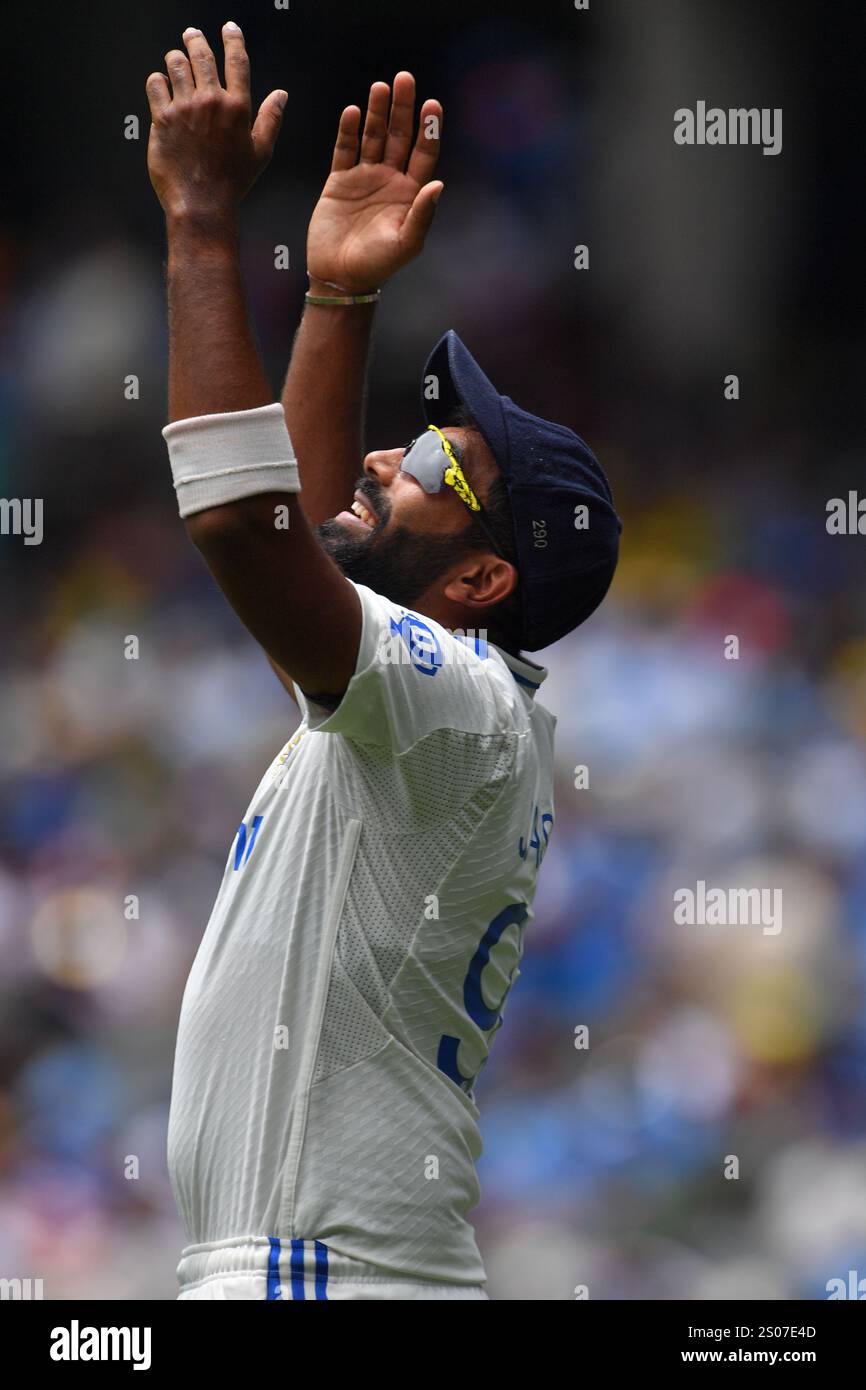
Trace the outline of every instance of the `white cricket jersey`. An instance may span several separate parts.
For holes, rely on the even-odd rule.
[[[475,1167],[481,1148],[473,1090],[518,970],[538,872],[553,822],[553,715],[532,698],[547,670],[450,631],[359,584],[363,626],[355,675],[334,712],[298,694],[303,721],[262,778],[231,847],[219,893],[186,986],[179,1023],[169,1127],[169,1167],[174,1193],[192,1243],[258,1236],[324,1243],[335,1252],[408,1278],[476,1284],[486,1277],[468,1215],[480,1197]]]

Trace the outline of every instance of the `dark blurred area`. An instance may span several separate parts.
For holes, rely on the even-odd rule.
[[[298,720],[261,654],[225,607],[178,522],[164,444],[166,359],[161,212],[147,180],[145,79],[193,23],[215,43],[225,18],[244,27],[257,100],[282,85],[290,99],[274,163],[247,200],[244,249],[250,304],[275,393],[280,388],[305,289],[305,227],[328,168],[339,110],[403,67],[444,104],[443,197],[424,257],[385,288],[379,312],[368,427],[369,445],[393,447],[418,425],[420,369],[435,339],[454,326],[499,388],[532,412],[575,426],[604,461],[624,523],[621,566],[606,605],[585,627],[537,658],[551,669],[541,699],[559,718],[556,817],[518,986],[478,1092],[485,1145],[478,1227],[493,1298],[567,1299],[584,1283],[594,1298],[824,1298],[827,1279],[866,1269],[866,536],[827,534],[827,500],[864,488],[863,8],[719,0],[605,0],[580,13],[569,0],[540,5],[270,3],[124,6],[4,6],[5,190],[0,235],[0,496],[44,498],[43,544],[0,535],[2,682],[0,689],[0,1277],[43,1277],[46,1298],[172,1298],[182,1235],[168,1188],[163,1147],[180,994],[249,793]],[[784,930],[675,926],[672,892],[697,880],[783,888]],[[676,146],[672,113],[697,103],[783,109],[783,149]],[[275,245],[289,247],[290,270],[274,269]],[[740,1179],[724,1178],[725,1156],[739,1156]],[[740,637],[739,661],[723,657],[728,635]],[[726,400],[723,381],[734,372],[741,398]],[[580,244],[589,246],[589,270],[573,268]],[[590,787],[575,788],[576,766],[589,767]]]

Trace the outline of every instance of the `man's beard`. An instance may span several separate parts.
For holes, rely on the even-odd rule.
[[[411,608],[441,577],[447,568],[466,555],[472,530],[471,524],[462,532],[452,535],[419,534],[398,525],[388,531],[384,520],[370,534],[362,534],[347,524],[328,519],[314,528],[320,543],[348,579],[365,586],[406,608]]]

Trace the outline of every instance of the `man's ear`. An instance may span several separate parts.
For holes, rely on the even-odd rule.
[[[454,602],[472,607],[485,608],[503,602],[517,585],[517,570],[509,562],[490,553],[474,552],[463,561],[444,589],[445,596]]]
[[[504,601],[514,590],[517,586],[518,578],[516,567],[508,561],[499,556],[492,556],[491,561],[491,570],[489,580],[493,597],[492,601],[498,604]]]

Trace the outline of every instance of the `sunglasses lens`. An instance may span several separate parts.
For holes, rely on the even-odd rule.
[[[400,465],[400,470],[411,474],[427,493],[432,494],[441,490],[449,460],[436,434],[431,431],[413,441],[406,451]]]

